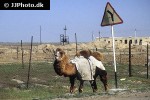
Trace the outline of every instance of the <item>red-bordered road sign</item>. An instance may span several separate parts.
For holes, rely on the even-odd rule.
[[[107,2],[104,13],[103,18],[101,24],[101,26],[107,26],[119,24],[123,23],[123,20],[121,18],[116,12],[109,2]]]

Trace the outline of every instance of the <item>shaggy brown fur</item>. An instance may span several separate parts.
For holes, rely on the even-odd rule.
[[[103,55],[100,53],[96,51],[97,52],[92,52],[91,56],[95,57],[97,60],[102,61],[103,59]]]
[[[74,64],[70,63],[68,56],[66,56],[64,51],[62,49],[58,48],[57,47],[56,52],[59,52],[60,53],[60,57],[57,62],[55,60],[54,64],[54,68],[57,74],[59,75],[70,76],[75,74],[76,72],[76,68]]]
[[[61,53],[60,54],[60,58],[57,60],[60,61],[57,65],[55,69],[55,70],[59,70],[60,71],[55,71],[58,73],[56,74],[68,76],[73,75],[76,73],[76,69],[74,64],[70,63],[68,56],[67,57],[65,53],[61,48],[57,48],[56,51],[57,52]],[[83,50],[79,52],[75,55],[78,56],[83,56],[88,59],[90,57],[88,56],[93,56],[94,57],[98,60],[101,61],[103,57],[102,54],[101,54],[98,52],[92,52],[89,50]]]
[[[103,55],[99,52],[95,51],[97,52],[93,52],[89,50],[84,50],[80,51],[78,54],[77,52],[77,56],[83,56],[88,59],[90,55],[91,56],[92,56],[96,58],[97,60],[102,61],[103,59]]]
[[[68,56],[67,57],[65,53],[62,49],[58,48],[57,47],[55,54],[56,57],[53,65],[54,67],[55,72],[59,75],[61,76],[64,75],[65,77],[69,77],[70,79],[71,86],[70,89],[71,94],[75,89],[74,86],[75,78],[79,79],[80,81],[79,92],[82,92],[83,84],[84,81],[83,81],[76,68],[75,64],[71,63],[70,62]],[[102,70],[98,68],[96,68],[94,77],[94,81],[90,81],[93,91],[94,92],[97,90],[96,79],[98,75],[103,83],[106,91],[107,89],[107,72],[104,70]],[[88,57],[92,55],[93,56],[98,60],[101,61],[102,59],[102,55],[100,53],[96,52],[92,52],[89,50],[83,50],[76,54],[76,56],[83,56],[88,59]]]

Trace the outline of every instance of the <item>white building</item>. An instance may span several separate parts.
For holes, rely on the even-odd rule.
[[[129,41],[131,41],[131,45],[145,45],[149,44],[150,46],[150,37],[115,37],[115,45],[119,47],[120,49],[120,47],[124,47],[129,45]],[[111,46],[112,46],[112,37],[100,37],[102,38],[97,37],[96,40],[96,41],[100,41],[100,43],[105,44]]]

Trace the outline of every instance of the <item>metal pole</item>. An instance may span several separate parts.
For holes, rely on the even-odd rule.
[[[148,73],[149,61],[149,51],[148,47],[149,47],[147,43],[147,78],[148,80],[149,73]]]
[[[135,31],[134,38],[136,38],[137,34],[136,28]]]
[[[40,28],[40,44],[42,44],[41,35],[41,25]]]
[[[22,68],[24,68],[24,51],[22,45],[22,41],[21,39],[21,44],[22,56]]]
[[[94,40],[94,33],[92,31],[92,43]]]
[[[115,84],[116,88],[118,88],[117,83],[117,75],[116,64],[116,60],[115,51],[115,47],[114,34],[113,25],[111,25],[111,30],[113,43],[113,51],[114,63],[115,76]]]
[[[64,29],[65,33],[64,35],[66,39],[66,29],[67,31],[66,24]]]
[[[63,34],[63,46],[65,43],[65,36]]]
[[[101,37],[100,34],[100,30],[99,32],[99,42]]]
[[[77,36],[75,32],[75,36],[76,48],[76,55],[77,53],[77,49],[78,51],[77,44]]]
[[[30,74],[31,63],[32,53],[32,47],[33,39],[33,35],[31,38],[31,45],[30,54],[29,65],[28,74],[27,85],[27,89],[29,86]]]
[[[129,77],[131,77],[132,76],[131,71],[131,39],[129,42]]]

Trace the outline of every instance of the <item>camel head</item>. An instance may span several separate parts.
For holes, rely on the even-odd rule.
[[[60,48],[57,48],[55,52],[54,50],[55,59],[58,61],[61,61],[64,57],[65,56],[65,52]]]
[[[76,73],[76,66],[75,68],[74,64],[71,64],[69,58],[61,48],[57,48],[54,52],[55,58],[54,64],[53,64],[55,72],[59,75],[61,76],[64,75],[65,77],[73,75]]]

